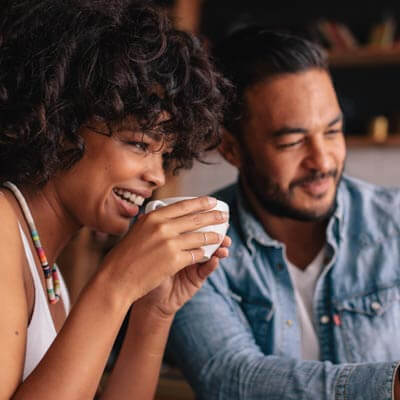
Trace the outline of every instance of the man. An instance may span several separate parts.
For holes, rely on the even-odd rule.
[[[222,45],[217,55],[224,71],[238,87],[238,97],[225,121],[226,133],[220,149],[224,157],[239,170],[239,182],[217,193],[217,197],[229,203],[231,210],[229,234],[233,241],[230,254],[195,297],[177,315],[172,329],[169,346],[170,353],[192,385],[199,399],[209,400],[306,399],[360,399],[367,400],[400,399],[398,369],[400,354],[400,190],[386,189],[343,176],[345,145],[343,134],[343,118],[331,80],[324,55],[320,48],[298,37],[255,29],[249,29],[235,34]]]

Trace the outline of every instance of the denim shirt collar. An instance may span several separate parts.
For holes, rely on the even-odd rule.
[[[243,192],[238,181],[235,190],[236,190],[237,208],[238,217],[245,243],[251,254],[254,255],[255,251],[254,242],[258,242],[261,246],[270,247],[281,248],[285,245],[270,236],[264,229],[264,228],[257,218],[249,208],[248,204],[244,197]],[[344,209],[343,202],[345,201],[343,192],[344,190],[340,183],[339,186],[335,202],[335,210],[329,221],[327,228],[327,242],[335,248],[336,248],[341,238],[344,227]]]

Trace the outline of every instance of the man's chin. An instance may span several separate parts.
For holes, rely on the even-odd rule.
[[[274,202],[268,201],[270,202],[264,202],[264,209],[268,212],[274,215],[283,218],[287,218],[307,222],[319,221],[324,220],[329,218],[333,215],[335,208],[335,203],[333,200],[329,205],[323,206],[319,205],[319,206],[311,205],[307,207],[298,207],[294,204],[286,204]]]
[[[299,212],[299,218],[300,220],[309,221],[320,221],[329,219],[333,214],[334,212],[334,208],[330,208],[330,209],[322,211],[307,211]]]
[[[308,215],[312,218],[318,219],[322,219],[332,214],[332,210],[335,206],[336,192],[335,188],[327,192],[312,196],[312,197],[308,195],[298,196],[299,197],[296,202],[294,197],[287,207],[292,209],[301,215]]]
[[[335,204],[333,200],[328,206],[322,207],[296,208],[298,207],[288,207],[286,211],[289,218],[296,219],[302,221],[308,221],[310,222],[315,221],[319,221],[323,220],[328,219],[333,215],[335,208]]]

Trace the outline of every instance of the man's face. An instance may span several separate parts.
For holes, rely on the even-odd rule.
[[[248,114],[243,124],[242,141],[240,149],[241,161],[239,166],[241,181],[246,192],[250,192],[264,210],[274,215],[306,221],[322,219],[327,217],[332,213],[338,184],[343,170],[345,155],[345,144],[342,129],[342,115],[331,80],[327,72],[319,69],[312,69],[295,74],[284,74],[251,86],[245,93]]]

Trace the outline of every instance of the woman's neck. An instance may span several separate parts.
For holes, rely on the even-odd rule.
[[[33,188],[29,186],[22,186],[18,187],[22,193],[28,205],[40,237],[41,243],[46,254],[49,264],[52,265],[56,260],[58,256],[74,234],[81,228],[78,223],[67,210],[58,194],[55,186],[50,180],[45,186],[38,189],[37,187]]]

